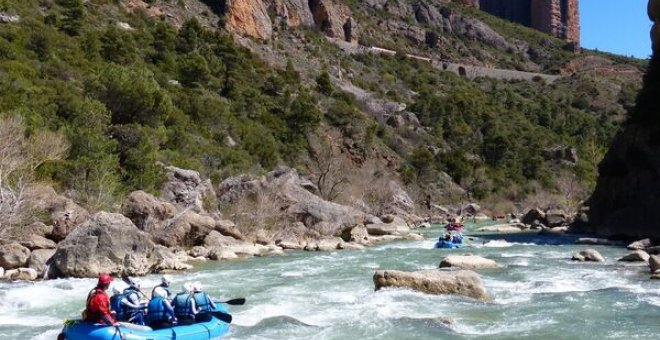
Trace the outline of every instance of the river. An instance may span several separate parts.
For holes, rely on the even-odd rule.
[[[576,263],[569,260],[573,253],[587,247],[570,244],[571,239],[525,235],[515,237],[484,235],[474,240],[470,248],[459,250],[431,249],[440,227],[424,230],[425,240],[396,242],[361,250],[349,250],[326,253],[291,252],[279,257],[255,258],[238,262],[206,262],[191,272],[174,276],[176,288],[186,281],[200,280],[212,296],[224,299],[246,297],[247,305],[230,308],[235,320],[229,338],[236,339],[519,339],[657,339],[660,335],[660,281],[649,281],[648,265],[615,262],[627,251],[619,247],[595,247],[606,259],[606,263]],[[96,281],[89,279],[68,279],[31,283],[0,283],[0,339],[54,339],[60,330],[63,319],[77,317],[84,306],[86,294]],[[418,270],[435,268],[446,254],[469,252],[498,261],[504,268],[478,271],[494,301],[486,303],[458,296],[431,296],[407,290],[391,289],[375,292],[372,277],[377,269]],[[157,284],[159,276],[150,276],[143,279],[145,290]]]

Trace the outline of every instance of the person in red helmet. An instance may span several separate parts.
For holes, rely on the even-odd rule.
[[[117,323],[109,308],[109,298],[107,291],[113,279],[108,274],[100,274],[97,285],[88,295],[86,309],[84,315],[84,319],[86,322],[106,324],[109,325],[116,326]]]

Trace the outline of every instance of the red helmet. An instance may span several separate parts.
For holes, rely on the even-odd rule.
[[[98,285],[103,285],[110,284],[113,280],[111,276],[106,274],[100,274],[98,280]]]

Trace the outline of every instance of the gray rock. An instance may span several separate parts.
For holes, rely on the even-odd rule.
[[[26,235],[20,243],[20,244],[25,247],[31,250],[40,249],[55,249],[57,245],[55,242],[42,236],[36,234]]]
[[[164,185],[161,191],[161,198],[168,202],[172,203],[180,209],[191,209],[195,212],[199,213],[214,212],[218,210],[218,201],[210,180],[203,180],[197,171],[182,169],[170,166],[165,168],[166,175],[168,180]]]
[[[536,224],[545,222],[546,215],[543,211],[537,208],[533,208],[535,209],[530,209],[522,218],[522,223],[529,225],[534,225],[536,220]]]
[[[205,258],[209,256],[210,250],[208,248],[200,246],[195,246],[188,251],[188,255],[195,258],[201,257]]]
[[[563,210],[557,209],[553,209],[546,212],[545,217],[546,225],[551,228],[556,227],[563,226],[569,222],[568,216]]]
[[[521,224],[499,224],[501,225],[496,225],[479,228],[478,231],[483,232],[509,233],[518,233],[525,229],[525,226]]]
[[[13,269],[21,267],[25,267],[29,258],[30,254],[30,250],[16,242],[11,243],[0,246],[0,267],[7,269]]]
[[[618,260],[618,261],[631,262],[647,262],[649,259],[650,255],[645,252],[641,250],[636,250],[626,255]]]
[[[141,230],[148,232],[152,232],[161,228],[163,221],[173,218],[177,211],[175,206],[171,203],[162,201],[151,195],[143,191],[133,191],[127,198],[122,208],[123,214],[127,217]]]
[[[495,261],[478,256],[474,255],[450,255],[441,261],[439,267],[442,268],[474,269],[491,269],[500,267]]]
[[[390,235],[405,235],[410,232],[410,228],[406,225],[402,225],[394,223],[389,224],[371,224],[366,226],[367,231],[369,235],[377,236]]]
[[[481,300],[487,300],[488,298],[485,288],[479,276],[474,272],[465,270],[453,271],[429,270],[414,272],[393,271],[378,271],[374,274],[373,279],[376,290],[389,287],[407,288],[419,291],[424,293],[437,295],[446,294],[456,294],[470,297]]]
[[[49,273],[49,277],[96,277],[101,273],[137,275],[144,275],[150,273],[155,263],[153,256],[155,246],[148,234],[141,231],[127,218],[122,215],[100,212],[69,234],[66,239],[59,244],[55,254],[53,255]]]
[[[540,235],[561,235],[566,234],[569,228],[568,226],[561,226],[559,227],[551,227],[553,228],[542,227],[540,231],[539,232]]]
[[[209,255],[209,259],[219,261],[223,260],[227,260],[238,259],[238,255],[232,251],[231,250],[218,247],[219,248],[214,248],[210,250]]]
[[[581,251],[573,255],[572,260],[576,261],[587,262],[604,262],[605,260],[601,254],[594,249],[588,249]]]
[[[37,273],[39,277],[43,277],[45,273],[46,265],[47,263],[55,253],[56,249],[38,249],[32,251],[29,258],[28,263],[28,267],[34,269]]]
[[[238,240],[243,240],[244,238],[241,232],[232,221],[226,220],[216,220],[215,226],[215,230],[219,232],[223,235],[232,237]]]
[[[160,229],[156,230],[151,233],[151,238],[157,243],[169,247],[179,246],[190,247],[203,244],[205,238],[211,231],[215,229],[216,221],[209,216],[198,214],[192,211],[188,210],[170,220]]]
[[[156,244],[152,257],[153,263],[151,266],[151,272],[172,271],[177,271],[193,269],[191,268],[193,267],[185,262],[189,259],[185,253],[175,253],[171,250],[165,247]]]
[[[231,237],[222,235],[222,234],[214,230],[205,237],[204,242],[204,246],[209,248],[218,247],[222,247],[234,245],[241,243],[239,241]]]
[[[21,19],[21,17],[17,15],[12,15],[2,12],[0,12],[0,23],[16,23],[20,21]]]
[[[651,255],[649,258],[649,262],[650,272],[652,273],[656,273],[659,269],[660,271],[660,256],[655,255]]]
[[[39,277],[35,269],[29,268],[19,268],[17,269],[9,270],[5,272],[4,279],[14,281],[34,281]]]
[[[652,241],[648,238],[640,240],[630,243],[627,247],[627,249],[632,250],[643,250],[647,248],[652,246]]]

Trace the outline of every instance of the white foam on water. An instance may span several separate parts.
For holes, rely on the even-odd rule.
[[[49,340],[56,339],[61,330],[50,330],[33,337],[32,340]]]
[[[15,315],[0,315],[0,325],[5,326],[17,326],[34,327],[35,325],[42,326],[53,326],[62,324],[62,320],[58,318],[46,316],[20,315],[13,314]]]
[[[529,260],[526,258],[517,258],[519,259],[515,259],[512,263],[512,265],[516,266],[525,267],[529,266]]]
[[[297,271],[292,271],[290,272],[283,272],[279,275],[282,277],[303,277],[305,273]]]
[[[453,330],[460,334],[469,335],[492,335],[515,334],[537,330],[544,328],[550,325],[557,324],[557,322],[547,317],[535,320],[516,320],[516,322],[511,322],[511,320],[505,320],[500,323],[481,323],[472,325],[460,320],[457,320],[453,328]]]

